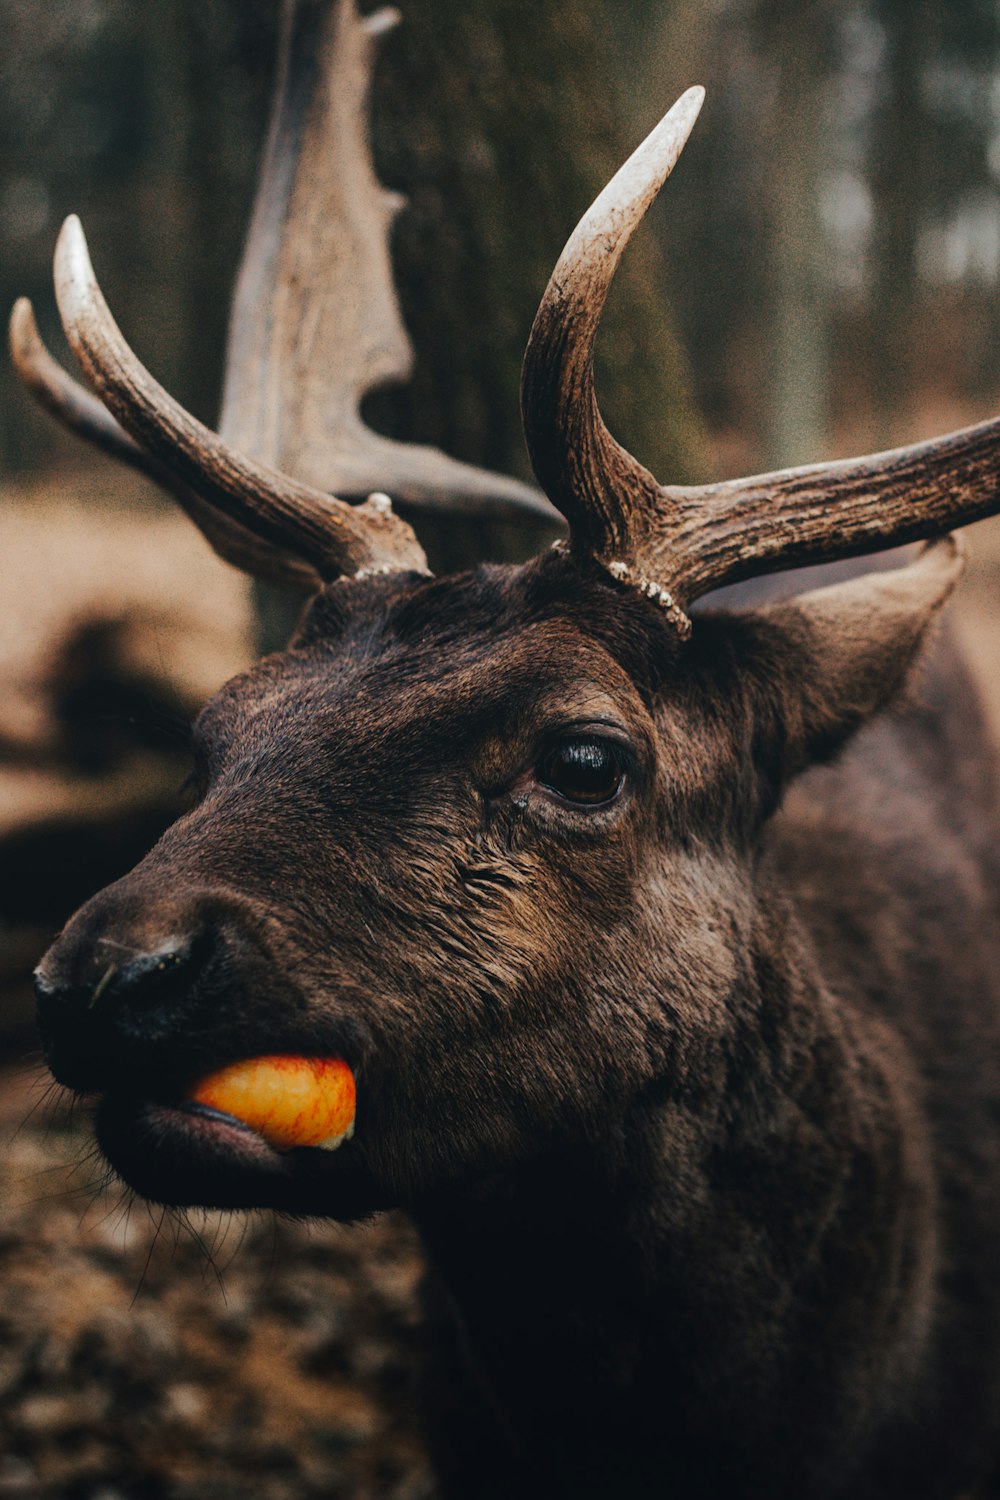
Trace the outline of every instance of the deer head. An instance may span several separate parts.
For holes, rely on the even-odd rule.
[[[570,239],[543,297],[524,358],[523,407],[529,450],[542,488],[569,526],[568,539],[528,564],[431,579],[418,540],[383,492],[420,509],[495,504],[547,517],[550,503],[528,488],[366,435],[356,418],[360,392],[404,363],[384,248],[390,207],[370,170],[356,116],[381,15],[362,22],[344,0],[316,41],[330,62],[312,106],[291,124],[287,101],[312,8],[292,5],[286,22],[284,80],[236,306],[222,437],[206,431],[158,386],[125,343],[99,294],[78,223],[67,223],[56,254],[56,285],[65,331],[97,398],[75,386],[41,350],[25,304],[14,314],[14,350],[27,383],[66,421],[163,481],[231,562],[315,591],[290,647],[232,682],[207,705],[194,730],[199,800],[129,876],[92,899],[71,921],[38,969],[39,1015],[49,1063],[62,1084],[101,1097],[97,1131],[108,1160],[140,1191],[163,1202],[266,1207],[347,1218],[421,1197],[563,1145],[606,1136],[634,1100],[663,1084],[693,1090],[729,1020],[756,920],[755,855],[761,830],[792,775],[829,754],[895,694],[962,566],[958,544],[945,539],[907,566],[751,612],[688,617],[693,601],[732,580],[927,538],[997,509],[997,422],[893,453],[697,488],[663,487],[607,433],[594,395],[591,352],[617,260],[680,154],[701,105],[701,90],[687,92],[598,198]],[[339,1151],[274,1149],[252,1131],[186,1103],[193,1081],[232,1060],[275,1053],[344,1057],[358,1078],[357,1132]],[[303,219],[328,234],[322,150],[341,156],[348,228],[333,255],[309,242]]]

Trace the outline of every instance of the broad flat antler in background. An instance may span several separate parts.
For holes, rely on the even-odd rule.
[[[399,200],[377,183],[366,138],[365,113],[376,39],[396,21],[392,10],[360,18],[353,0],[286,0],[278,74],[268,143],[233,309],[219,435],[194,420],[159,386],[126,344],[101,297],[78,220],[67,220],[56,251],[56,287],[64,330],[97,398],[74,382],[43,348],[28,300],[17,303],[11,320],[11,348],[20,376],[45,406],[68,426],[163,485],[178,499],[222,556],[250,573],[308,587],[344,572],[427,567],[422,550],[411,530],[374,491],[387,492],[417,512],[522,513],[557,520],[545,499],[528,485],[454,461],[436,450],[393,442],[364,427],[358,411],[364,394],[378,385],[407,377],[413,359],[393,287],[387,240]]]
[[[398,12],[386,8],[359,19],[352,0],[331,7],[329,0],[299,0],[286,8],[281,63],[266,153],[233,308],[220,429],[227,440],[309,483],[348,499],[361,499],[378,489],[418,510],[480,515],[531,514],[550,522],[559,519],[535,488],[454,460],[432,448],[392,441],[363,426],[359,414],[361,399],[373,387],[407,380],[414,360],[395,292],[389,250],[389,230],[403,200],[377,182],[367,142],[367,105],[376,39],[398,22]],[[313,74],[315,78],[304,119],[302,94]]]
[[[700,110],[705,91],[689,89],[614,177],[577,226],[554,269],[531,331],[522,374],[522,415],[533,466],[548,496],[571,524],[570,550],[595,557],[617,577],[636,586],[664,607],[683,634],[691,629],[683,606],[723,585],[754,576],[878,550],[942,534],[1000,510],[1000,420],[995,419],[932,441],[864,458],[833,462],[699,487],[665,487],[612,437],[601,418],[594,389],[593,350],[601,314],[620,257],[679,157]]]

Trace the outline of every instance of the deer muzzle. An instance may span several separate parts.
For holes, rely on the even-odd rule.
[[[128,1184],[156,1202],[233,1208],[270,1207],[349,1218],[371,1211],[372,1186],[360,1161],[339,1162],[354,1153],[354,1078],[365,1050],[349,1017],[332,1014],[319,1026],[315,1011],[283,974],[281,958],[270,949],[254,902],[208,889],[152,901],[136,871],[83,907],[43,959],[36,973],[38,1022],[47,1061],[56,1080],[79,1094],[97,1096],[97,1139],[110,1164]]]

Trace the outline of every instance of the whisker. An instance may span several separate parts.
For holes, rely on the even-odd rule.
[[[162,1207],[158,1222],[152,1234],[140,1277],[130,1302],[130,1310],[134,1307],[145,1283],[156,1245],[157,1245],[167,1211],[166,1207]],[[130,1192],[128,1209],[129,1215],[136,1196]],[[152,1223],[152,1214],[150,1205],[146,1204],[147,1212]]]
[[[205,1261],[210,1268],[218,1285],[224,1303],[228,1301],[223,1279],[212,1250],[206,1242],[204,1237],[192,1224],[187,1210],[176,1209],[177,1221],[186,1231],[203,1256]]]

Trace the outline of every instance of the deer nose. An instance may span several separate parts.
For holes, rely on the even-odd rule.
[[[64,1010],[112,1011],[124,1005],[153,1006],[181,987],[190,984],[204,957],[205,943],[197,943],[191,936],[172,936],[150,951],[135,951],[124,944],[99,939],[85,964],[60,971],[58,964],[41,964],[34,974],[36,999],[40,1021],[52,1019]]]
[[[103,1091],[114,1082],[127,1084],[130,1067],[140,1057],[188,1030],[192,1012],[197,1009],[201,980],[212,963],[218,945],[212,926],[192,920],[188,930],[156,935],[143,933],[139,924],[102,922],[69,929],[49,950],[35,974],[36,1012],[39,1031],[50,1070],[64,1085],[84,1092]]]

